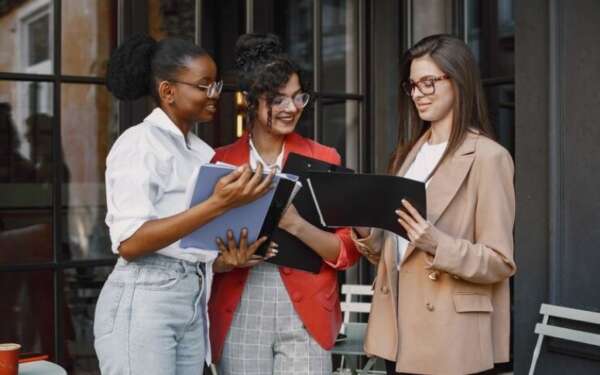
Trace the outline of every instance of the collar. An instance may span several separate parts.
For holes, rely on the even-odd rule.
[[[183,143],[184,147],[207,156],[210,161],[215,152],[211,147],[192,132],[188,132],[187,138],[182,132],[162,109],[157,106],[143,121],[166,131],[173,135]]]

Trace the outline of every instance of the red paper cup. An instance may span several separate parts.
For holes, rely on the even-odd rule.
[[[0,375],[18,375],[18,362],[19,354],[21,349],[21,345],[13,343],[5,343],[0,345]]]

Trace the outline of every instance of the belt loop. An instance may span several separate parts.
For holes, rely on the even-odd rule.
[[[205,263],[200,262],[196,262],[196,271],[200,279],[201,284],[199,296],[200,294],[201,296],[204,291],[205,287],[205,277],[203,268],[204,264]]]

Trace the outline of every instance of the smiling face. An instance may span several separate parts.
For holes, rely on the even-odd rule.
[[[453,116],[453,107],[456,96],[454,87],[450,79],[443,79],[433,82],[434,88],[434,93],[429,95],[424,95],[416,86],[412,91],[411,96],[420,118],[424,121],[433,122],[441,121],[449,116]],[[424,56],[413,59],[410,68],[410,80],[415,83],[422,82],[427,85],[426,81],[431,78],[444,77],[445,73],[439,69],[439,68],[429,55]]]
[[[197,85],[207,86],[215,82],[217,78],[217,68],[213,59],[208,55],[204,55],[189,60],[185,68],[178,73],[176,78],[177,82],[170,83],[174,89],[172,93],[173,97],[172,105],[177,117],[189,122],[211,122],[217,109],[218,96],[214,97],[209,97],[205,88],[198,87]]]
[[[293,73],[290,77],[286,84],[282,86],[279,90],[276,98],[271,106],[271,125],[269,128],[269,106],[264,96],[261,96],[258,101],[258,109],[255,124],[268,132],[277,135],[287,135],[294,131],[302,113],[303,109],[293,104],[293,100],[283,100],[282,105],[277,105],[278,102],[277,97],[285,98],[286,97],[290,99],[302,92],[302,90],[298,74]]]

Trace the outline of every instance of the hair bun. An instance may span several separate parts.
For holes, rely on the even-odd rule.
[[[132,36],[114,50],[108,63],[106,81],[107,88],[117,98],[123,100],[134,100],[150,94],[151,90],[151,76],[152,78],[151,65],[152,59],[158,43],[153,38],[148,35],[142,34],[137,34]]]
[[[283,54],[283,48],[281,43],[279,37],[273,34],[261,34],[254,33],[241,35],[236,42],[235,51],[235,65],[238,70],[247,72],[253,70],[259,65],[265,64],[277,57]]]

